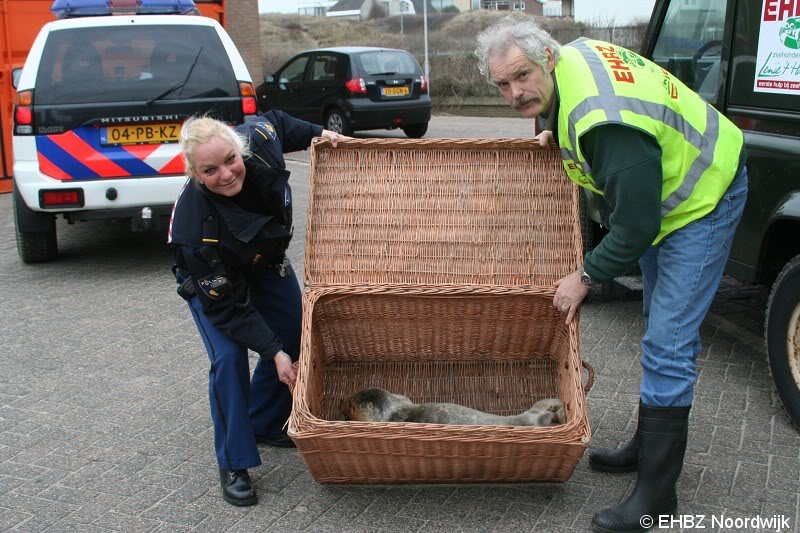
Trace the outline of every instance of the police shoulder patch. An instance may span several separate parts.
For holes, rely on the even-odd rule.
[[[261,121],[256,124],[256,128],[260,133],[265,134],[272,140],[276,139],[277,135],[276,131],[274,127],[270,122],[266,121]]]
[[[227,293],[229,286],[228,280],[224,276],[211,275],[197,281],[201,290],[211,299],[218,300],[224,297]]]

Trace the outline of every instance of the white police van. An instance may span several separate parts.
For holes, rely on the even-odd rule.
[[[161,227],[168,219],[170,209],[186,177],[177,142],[182,122],[192,114],[205,113],[236,125],[257,113],[255,92],[245,64],[226,31],[210,17],[190,16],[199,13],[191,0],[56,0],[51,8],[59,19],[45,25],[35,39],[17,83],[13,125],[13,195],[18,253],[25,263],[53,260],[58,254],[55,217],[60,214],[70,222],[94,219],[129,219],[133,230]]]

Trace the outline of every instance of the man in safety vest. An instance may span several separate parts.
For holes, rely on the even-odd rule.
[[[596,470],[616,472],[639,471],[635,488],[621,504],[595,513],[592,522],[595,531],[644,531],[653,526],[652,517],[674,513],[677,505],[675,486],[682,468],[687,441],[688,420],[696,377],[696,360],[701,350],[699,329],[719,285],[736,227],[743,211],[748,188],[742,134],[737,127],[667,71],[630,50],[609,43],[582,38],[562,46],[529,18],[506,17],[479,34],[476,52],[481,72],[524,117],[544,117],[547,130],[538,136],[543,145],[551,135],[560,148],[566,173],[575,183],[602,195],[609,210],[609,233],[585,256],[582,268],[557,281],[553,303],[571,322],[593,283],[610,280],[622,274],[638,260],[642,272],[645,333],[641,343],[643,375],[641,380],[638,428],[630,441],[622,448],[594,450],[589,463]]]

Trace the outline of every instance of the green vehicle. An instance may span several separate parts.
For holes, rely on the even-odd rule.
[[[738,280],[772,286],[766,312],[765,339],[769,363],[776,388],[786,410],[795,424],[800,425],[800,53],[798,49],[800,1],[756,0],[657,0],[641,50],[642,54],[673,74],[706,99],[743,130],[748,153],[749,195],[732,247],[725,273]],[[587,194],[584,198],[588,219],[585,237],[591,243],[603,218],[598,199]]]

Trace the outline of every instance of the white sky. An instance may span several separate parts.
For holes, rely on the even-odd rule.
[[[633,18],[649,19],[655,0],[605,0],[601,1],[591,0],[575,0],[576,19],[580,21],[609,23],[613,22],[619,25],[623,25]],[[297,0],[259,0],[259,9],[261,13],[270,12],[297,13]]]
[[[655,0],[605,0],[601,1],[587,0],[575,0],[575,20],[589,23],[598,22],[604,25],[624,25],[632,19],[640,19],[649,20]],[[272,2],[277,0],[268,0]]]
[[[259,4],[259,13],[271,12],[292,13],[297,13],[296,0],[258,0]]]

